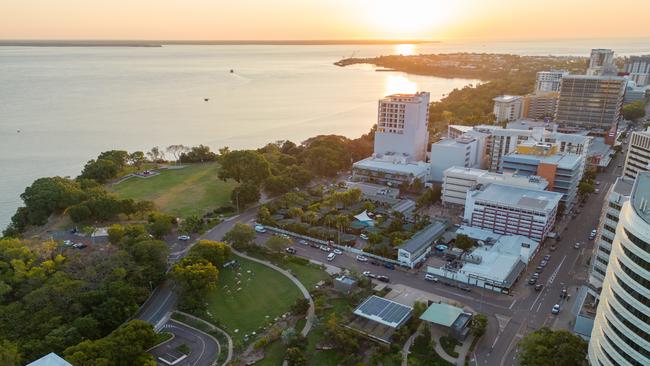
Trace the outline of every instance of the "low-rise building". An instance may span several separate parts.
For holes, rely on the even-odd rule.
[[[522,187],[543,190],[547,188],[548,182],[543,178],[535,176],[520,176],[510,173],[500,173],[490,172],[486,170],[458,167],[452,167],[445,170],[443,175],[442,194],[441,199],[444,204],[454,204],[464,206],[466,201],[467,193],[479,184],[499,183],[504,185]]]
[[[437,238],[439,238],[445,231],[447,227],[446,223],[437,221],[429,225],[414,235],[408,240],[399,246],[397,260],[409,268],[414,268],[416,264],[424,260],[431,249],[431,247]]]
[[[494,104],[493,112],[496,118],[496,122],[498,123],[520,119],[522,116],[522,96],[503,95],[493,98]]]
[[[424,183],[430,175],[430,164],[420,161],[410,161],[403,157],[388,154],[381,156],[375,156],[364,159],[354,163],[352,170],[353,174],[352,177],[353,181],[358,181],[381,184],[396,187],[405,184],[410,185],[417,179]]]
[[[382,343],[391,344],[391,338],[395,331],[407,322],[412,315],[413,308],[378,296],[372,295],[362,302],[353,312],[355,316],[352,321],[347,327],[360,333],[369,338]]]
[[[64,359],[55,353],[52,352],[26,365],[29,366],[72,366],[72,364],[68,362]]]
[[[444,303],[432,303],[420,317],[420,319],[435,326],[442,327],[445,333],[449,333],[455,338],[462,341],[467,338],[467,336],[470,332],[471,321],[473,314],[465,311],[462,308]]]
[[[480,185],[474,190],[468,191],[464,214],[464,221],[472,227],[487,229],[499,234],[511,234],[522,235],[541,242],[551,231],[554,226],[558,207],[562,194],[547,191],[518,187],[507,186],[500,184],[491,183],[486,185]]]
[[[348,276],[342,275],[335,278],[333,282],[334,289],[338,291],[343,293],[348,294],[355,290],[357,284],[357,280]]]
[[[443,171],[450,167],[457,166],[471,168],[476,168],[480,167],[482,161],[484,160],[483,156],[484,151],[477,138],[464,135],[455,139],[443,139],[431,145],[431,157],[430,162],[431,180],[435,182],[442,182],[443,178]]]

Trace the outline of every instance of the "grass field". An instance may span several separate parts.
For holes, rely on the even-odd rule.
[[[112,186],[111,189],[123,198],[131,198],[139,200],[152,200],[160,210],[181,217],[185,217],[195,214],[203,214],[219,206],[229,203],[231,191],[238,184],[233,181],[224,182],[218,178],[219,164],[215,163],[208,163],[204,164],[193,164],[181,169],[162,170],[159,175],[144,179],[135,177]]]
[[[297,287],[287,278],[278,272],[261,264],[239,257],[235,257],[242,264],[239,270],[227,269],[220,270],[218,288],[208,294],[206,298],[208,305],[208,317],[216,324],[222,325],[235,341],[242,339],[244,335],[255,331],[259,333],[260,327],[287,312],[292,304],[302,296]]]

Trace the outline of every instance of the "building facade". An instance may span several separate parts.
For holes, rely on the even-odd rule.
[[[650,128],[645,131],[634,131],[631,135],[623,173],[624,176],[631,179],[635,179],[640,172],[644,172],[649,170],[650,158]]]
[[[464,221],[472,227],[487,229],[499,234],[509,234],[520,235],[542,242],[551,231],[554,225],[558,206],[562,195],[554,192],[517,187],[507,186],[492,183],[477,187],[476,190],[468,191],[464,214]]]
[[[626,81],[623,77],[609,76],[566,75],[562,81],[555,120],[558,124],[580,127],[586,129],[597,129],[608,130],[617,125],[621,117],[621,110],[623,103],[626,85]]]
[[[390,95],[380,100],[378,104],[378,113],[377,130],[375,134],[374,151],[377,156],[391,153],[402,156],[414,161],[425,161],[428,142],[428,113],[430,96],[428,92],[420,92],[415,94],[400,94]]]
[[[650,85],[650,55],[645,55],[641,56],[633,56],[626,58],[624,67],[624,71],[629,74],[629,79],[635,82],[636,86],[643,86]]]
[[[531,94],[524,96],[523,103],[523,117],[533,120],[553,120],[555,115],[559,98],[559,92],[551,92],[543,93],[539,93]]]
[[[648,201],[650,200],[650,172],[638,173],[630,199],[622,206],[605,277],[588,349],[588,358],[591,365],[650,365],[650,213]]]
[[[423,183],[427,181],[430,175],[430,164],[420,161],[413,162],[405,159],[388,154],[381,157],[371,157],[355,162],[352,168],[352,180],[356,182],[365,182],[397,187],[404,185],[411,185],[417,178]]]
[[[442,182],[444,171],[452,166],[456,166],[468,168],[476,168],[480,167],[484,152],[477,138],[464,135],[460,137],[452,140],[448,139],[441,140],[431,145],[431,157],[430,162],[431,180],[435,182]]]
[[[587,75],[592,76],[616,75],[617,69],[614,63],[614,52],[610,49],[592,49],[591,52],[588,69],[587,70]]]
[[[567,71],[541,71],[537,73],[536,78],[535,93],[542,93],[559,92],[560,90],[561,81],[562,77],[569,74]]]
[[[503,95],[493,98],[494,103],[493,112],[495,116],[497,123],[516,120],[522,117],[522,96]]]

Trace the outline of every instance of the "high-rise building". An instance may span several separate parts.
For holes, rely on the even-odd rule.
[[[595,240],[595,244],[593,252],[589,277],[589,282],[590,286],[594,291],[593,295],[597,298],[603,283],[605,277],[613,242],[616,234],[616,228],[619,221],[619,217],[623,204],[628,201],[632,190],[634,181],[623,177],[619,177],[607,193],[598,228],[597,230],[598,234]]]
[[[547,92],[545,93],[539,92],[534,94],[530,94],[523,97],[523,110],[522,114],[525,118],[533,120],[551,120],[554,118],[559,97],[559,92]]]
[[[504,95],[493,98],[494,103],[493,112],[496,118],[496,122],[500,122],[513,121],[522,118],[522,96]]]
[[[587,70],[587,75],[592,76],[616,75],[617,69],[614,63],[614,52],[610,49],[592,49],[590,57],[589,66]]]
[[[622,206],[611,251],[588,349],[588,358],[591,365],[650,365],[650,186],[650,173],[645,172],[638,174],[629,200]]]
[[[391,154],[404,157],[413,161],[425,161],[428,142],[428,114],[430,94],[426,92],[421,92],[414,94],[398,94],[390,95],[380,100],[378,104],[378,117],[377,130],[375,134],[374,149],[375,155]]]
[[[559,92],[562,77],[570,74],[566,71],[541,71],[537,72],[536,83],[534,93],[540,93]]]
[[[485,151],[480,149],[479,139],[465,135],[454,139],[443,139],[431,145],[431,180],[435,182],[442,182],[444,171],[452,166],[456,166],[468,168],[479,168],[482,160],[482,156]]]
[[[650,127],[645,131],[634,131],[629,138],[630,140],[623,173],[624,176],[631,179],[635,179],[638,173],[650,170],[649,163],[650,165]]]
[[[633,56],[626,58],[625,62],[624,71],[629,74],[629,79],[635,82],[636,86],[644,86],[650,84],[650,55],[645,55],[641,56]]]
[[[623,77],[609,76],[568,75],[562,78],[561,88],[555,120],[558,124],[578,127],[586,129],[595,129],[608,130],[617,125],[621,117],[621,110],[623,103],[626,85],[626,81]]]

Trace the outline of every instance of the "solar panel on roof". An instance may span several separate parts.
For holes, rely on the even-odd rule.
[[[357,315],[365,317],[393,327],[396,327],[402,324],[411,315],[412,308],[394,302],[377,296],[371,296],[358,307],[354,312]]]

